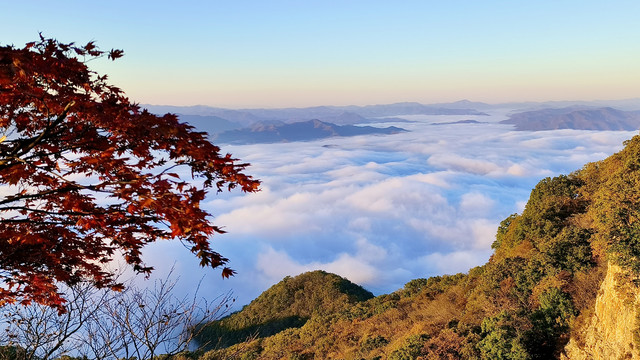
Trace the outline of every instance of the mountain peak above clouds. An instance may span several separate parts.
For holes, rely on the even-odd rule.
[[[562,129],[589,130],[628,131],[640,129],[640,112],[634,111],[622,111],[611,107],[593,108],[589,108],[582,106],[578,107],[571,107],[530,111],[514,114],[507,120],[502,121],[501,123],[515,125],[516,130],[527,131],[553,130]]]
[[[168,112],[187,115],[216,116],[247,126],[260,121],[269,121],[278,120],[286,122],[297,122],[315,119],[343,124],[370,122],[370,118],[374,118],[405,115],[487,115],[472,108],[463,108],[459,106],[451,109],[441,106],[426,105],[415,102],[398,102],[400,103],[359,106],[354,105],[346,106],[321,106],[298,108],[252,109],[229,109],[199,105],[189,106],[142,105],[151,112],[160,114]]]
[[[406,130],[394,126],[383,128],[379,128],[368,126],[338,125],[321,121],[317,119],[292,123],[257,123],[248,128],[226,131],[218,134],[214,139],[217,143],[246,144],[287,142],[298,141],[308,141],[337,136],[350,136],[374,134],[385,135],[405,132]]]
[[[463,99],[458,101],[446,103],[442,103],[432,104],[429,106],[451,109],[466,109],[483,110],[490,109],[497,106],[482,102],[477,102],[471,101],[467,99]]]

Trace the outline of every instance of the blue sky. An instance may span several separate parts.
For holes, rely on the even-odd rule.
[[[46,36],[81,43],[94,40],[104,49],[123,48],[127,56],[114,63],[97,61],[91,66],[100,72],[109,74],[113,83],[121,87],[137,102],[155,104],[190,105],[199,104],[227,107],[278,107],[289,106],[365,104],[411,101],[427,103],[464,99],[491,102],[531,100],[578,100],[633,98],[640,94],[640,24],[637,20],[640,4],[636,1],[542,1],[530,2],[496,1],[273,1],[118,1],[100,2],[78,1],[15,1],[2,3],[3,20],[0,24],[0,43],[19,46],[35,39],[40,31]]]

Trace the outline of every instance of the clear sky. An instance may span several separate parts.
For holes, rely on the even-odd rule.
[[[21,46],[36,39],[39,32],[62,41],[83,43],[94,39],[102,49],[122,48],[126,56],[112,64],[106,60],[93,63],[92,68],[109,75],[114,84],[123,88],[132,99],[140,103],[182,105],[199,104],[226,107],[270,107],[388,103],[402,101],[429,103],[466,99],[489,102],[533,100],[584,100],[634,98],[640,96],[640,1],[542,0],[538,1],[486,0],[420,0],[414,1],[340,0],[157,1],[136,0],[96,1],[0,1],[0,44]]]

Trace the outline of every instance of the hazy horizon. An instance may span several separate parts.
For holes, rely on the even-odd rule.
[[[451,101],[437,102],[403,101],[371,103],[347,103],[343,104],[327,103],[321,103],[299,106],[243,106],[229,107],[206,104],[194,104],[182,105],[158,103],[144,103],[138,104],[143,108],[153,107],[182,108],[186,109],[193,108],[209,108],[231,110],[271,110],[294,109],[302,109],[328,107],[330,108],[355,107],[362,107],[383,105],[406,104],[418,104],[428,106],[437,106],[448,105],[467,102],[472,103],[481,103],[493,107],[507,107],[516,110],[521,110],[517,107],[522,104],[529,105],[536,105],[547,106],[554,109],[558,103],[562,107],[566,105],[575,105],[592,104],[592,106],[608,106],[615,107],[622,103],[628,103],[633,104],[634,109],[640,109],[640,96],[636,97],[624,98],[618,98],[572,99],[557,99],[541,100],[537,101],[524,99],[519,101],[497,102],[490,102],[478,101],[474,99],[459,99]],[[465,108],[468,109],[477,109],[471,106]],[[185,116],[193,113],[184,113]]]

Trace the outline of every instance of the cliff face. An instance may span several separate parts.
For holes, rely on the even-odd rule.
[[[617,266],[610,264],[605,278],[602,284],[596,301],[594,314],[580,333],[581,340],[571,338],[565,349],[565,353],[561,358],[567,360],[584,360],[591,359],[595,360],[626,359],[640,359],[640,350],[634,340],[634,334],[638,332],[637,313],[637,308],[640,303],[640,295],[632,289],[632,285],[621,280],[622,270]]]

